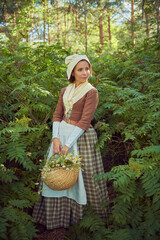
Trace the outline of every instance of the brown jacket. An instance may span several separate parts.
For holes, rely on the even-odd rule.
[[[89,91],[78,101],[73,105],[72,111],[70,116],[70,120],[73,120],[78,122],[76,125],[81,128],[87,131],[89,127],[94,114],[98,104],[98,93],[96,88],[94,88]],[[57,105],[55,111],[53,115],[53,122],[56,121],[61,121],[64,119],[65,115],[65,109],[63,101],[63,95],[65,91],[66,88],[63,88],[61,91]]]

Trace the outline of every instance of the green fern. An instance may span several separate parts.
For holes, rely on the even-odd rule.
[[[84,221],[80,222],[80,227],[87,230],[91,232],[95,231],[99,231],[97,230],[100,229],[100,228],[105,226],[104,222],[102,221],[98,215],[94,215],[94,219],[93,217],[90,213],[90,216],[89,214],[82,220]]]
[[[10,183],[15,180],[18,180],[17,176],[15,176],[15,170],[13,169],[7,169],[2,163],[0,166],[0,181],[6,183],[10,182],[8,183]]]
[[[17,240],[21,239],[22,240],[32,240],[34,236],[35,237],[37,236],[35,228],[32,226],[34,225],[30,223],[32,222],[27,222],[29,223],[21,224],[23,223],[19,224],[14,224],[14,226],[10,228],[9,235],[10,239]]]
[[[0,215],[0,235],[1,239],[7,240],[8,238],[6,234],[7,233],[7,229],[9,226],[9,224],[8,224],[6,219],[3,217],[1,213],[0,213],[1,217]],[[0,211],[1,212],[1,208]]]
[[[8,204],[14,207],[16,207],[22,209],[27,208],[31,208],[33,204],[28,200],[12,200],[8,201]]]
[[[110,171],[101,176],[96,176],[97,180],[104,178],[114,192],[114,197],[107,203],[110,213],[105,223],[91,212],[86,213],[85,217],[74,227],[70,239],[121,240],[129,239],[136,240],[159,240],[160,236],[159,226],[160,207],[159,203],[160,193],[160,175],[159,154],[160,150],[159,141],[160,131],[159,120],[160,116],[159,71],[158,63],[159,59],[158,51],[159,45],[155,46],[150,45],[148,49],[137,49],[131,54],[126,52],[122,59],[114,54],[109,56],[104,49],[99,59],[92,57],[95,74],[91,80],[95,83],[99,93],[99,105],[94,117],[94,121],[99,138],[99,146],[105,163],[110,164]],[[31,208],[37,199],[35,184],[38,180],[40,165],[39,161],[46,154],[51,136],[52,114],[55,108],[61,88],[66,86],[64,59],[67,54],[66,50],[57,45],[49,47],[43,45],[32,48],[17,48],[15,52],[4,48],[1,58],[0,73],[1,93],[0,98],[1,102],[0,111],[1,116],[0,135],[1,150],[0,155],[0,179],[3,184],[0,185],[0,199],[1,207],[0,232],[3,239],[31,239],[35,234],[35,229],[31,218],[26,209]],[[141,65],[136,63],[139,59],[143,60]],[[97,83],[97,77],[99,73],[101,75]]]
[[[70,227],[70,231],[68,235],[67,239],[72,240],[82,240],[86,239],[91,240],[101,240],[106,239],[105,236],[111,232],[107,230],[105,226],[105,222],[97,215],[92,212],[92,208],[90,206],[87,211],[83,219],[77,224],[73,226],[75,227]]]
[[[134,230],[133,230],[128,227],[128,230],[127,228],[125,229],[120,229],[115,231],[112,235],[110,239],[113,240],[134,240],[132,239],[136,240],[140,240],[143,239],[140,237],[142,237],[140,233],[138,231]]]
[[[142,157],[147,156],[147,157],[151,156],[155,156],[158,155],[159,157],[160,149],[160,145],[152,145],[154,146],[149,146],[145,147],[142,149],[132,151],[132,156],[137,155],[137,157]]]

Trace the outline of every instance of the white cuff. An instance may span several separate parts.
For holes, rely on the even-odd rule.
[[[59,137],[58,136],[59,128],[60,122],[56,121],[54,123],[53,121],[52,130],[52,139],[55,138]]]
[[[84,132],[84,130],[76,126],[71,134],[67,140],[65,144],[67,146],[70,148],[71,148],[78,139]]]

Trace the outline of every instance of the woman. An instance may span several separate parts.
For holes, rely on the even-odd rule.
[[[33,216],[36,221],[46,226],[47,229],[61,228],[59,227],[67,228],[71,225],[78,222],[78,220],[83,218],[85,208],[90,203],[95,213],[100,214],[104,219],[106,216],[106,209],[102,209],[102,203],[107,201],[107,192],[106,185],[103,180],[96,182],[93,176],[97,174],[104,174],[102,159],[99,151],[94,149],[97,141],[97,136],[95,130],[91,125],[91,121],[98,104],[98,95],[97,91],[88,81],[90,75],[92,75],[92,70],[90,62],[86,55],[82,55],[74,54],[66,58],[65,62],[67,65],[67,76],[70,83],[67,87],[62,89],[60,95],[56,109],[53,116],[53,130],[52,135],[53,143],[50,149],[50,155],[59,153],[64,154],[71,150],[77,144],[79,154],[82,158],[83,167],[82,178],[79,177],[79,183],[72,188],[66,191],[54,191],[48,188],[43,184],[41,200],[35,206]],[[67,130],[71,129],[65,140],[62,143],[61,139]]]

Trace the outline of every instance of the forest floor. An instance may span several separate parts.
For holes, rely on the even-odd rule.
[[[62,228],[50,230],[46,230],[44,226],[40,225],[37,226],[38,231],[38,235],[36,239],[35,237],[35,240],[66,240],[66,235],[69,230]],[[108,193],[109,197],[110,200],[114,198],[115,194],[115,193],[112,186],[112,182],[108,182],[107,185],[108,189]],[[110,171],[111,167],[111,163],[110,165],[108,161],[105,161],[104,167],[105,171],[105,172]]]
[[[44,230],[44,232],[40,233],[36,239],[37,240],[65,240],[66,238],[66,234],[68,230],[67,230],[63,228],[58,228],[60,229],[48,230]],[[39,229],[40,231],[40,228]]]

